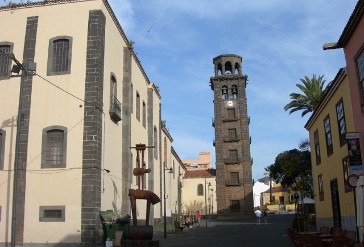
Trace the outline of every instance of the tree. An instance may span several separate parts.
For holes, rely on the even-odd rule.
[[[302,111],[301,118],[308,113],[313,111],[317,108],[323,97],[324,93],[324,85],[327,80],[323,80],[324,75],[320,76],[317,79],[314,73],[311,79],[306,76],[302,79],[300,79],[303,84],[295,84],[304,94],[295,93],[291,93],[290,96],[291,102],[284,106],[284,110],[286,111],[290,110],[289,113],[290,114],[297,111]]]
[[[281,153],[275,158],[275,163],[267,167],[265,171],[269,171],[271,177],[277,182],[281,183],[282,186],[286,186],[301,192],[303,196],[308,196],[312,197],[313,193],[312,184],[312,173],[310,156],[310,152],[306,150],[301,151],[297,149],[293,149]]]

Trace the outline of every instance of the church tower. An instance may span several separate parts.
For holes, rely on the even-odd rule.
[[[214,143],[216,156],[216,183],[217,217],[252,215],[254,206],[253,201],[252,162],[250,154],[249,118],[247,114],[247,104],[246,93],[247,75],[242,75],[242,57],[234,54],[225,54],[213,58],[214,70],[214,76],[210,78],[210,82],[211,88],[214,92],[214,117],[213,126],[215,129],[215,139]]]

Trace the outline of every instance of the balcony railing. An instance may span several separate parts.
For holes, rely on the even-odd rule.
[[[121,104],[118,99],[114,96],[111,96],[110,101],[110,108],[109,112],[111,119],[115,122],[117,122],[121,120]]]

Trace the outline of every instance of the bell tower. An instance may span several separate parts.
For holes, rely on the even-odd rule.
[[[214,117],[213,126],[215,130],[215,139],[214,143],[216,156],[216,183],[217,217],[251,215],[254,207],[253,200],[252,161],[250,153],[249,118],[247,114],[247,104],[246,93],[247,75],[242,75],[242,57],[234,54],[225,54],[213,58],[214,70],[214,76],[210,78],[210,82],[211,88],[214,92]]]

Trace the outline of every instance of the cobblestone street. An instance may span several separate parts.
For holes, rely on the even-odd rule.
[[[185,229],[179,233],[168,233],[167,238],[163,239],[163,232],[155,233],[154,238],[160,241],[160,247],[175,246],[192,246],[201,247],[222,246],[226,247],[231,246],[258,247],[260,246],[281,247],[292,246],[285,230],[290,226],[295,215],[291,214],[289,215],[269,215],[268,224],[262,222],[260,226],[256,224],[255,218],[251,218],[242,220],[212,220],[208,221],[208,228],[205,227],[205,221],[201,219],[201,227],[195,227],[191,229]]]

